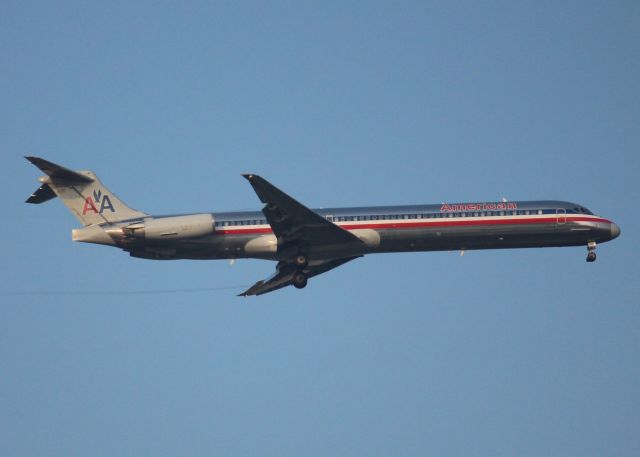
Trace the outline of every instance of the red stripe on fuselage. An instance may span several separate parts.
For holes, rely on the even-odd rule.
[[[556,223],[559,218],[555,217],[533,218],[523,218],[519,219],[502,217],[496,219],[486,220],[456,220],[456,218],[443,218],[432,220],[417,222],[405,222],[385,221],[383,222],[371,221],[365,224],[335,224],[346,230],[369,229],[399,229],[397,230],[416,228],[444,227],[496,225],[514,225],[533,224]],[[243,228],[241,229],[234,229],[216,230],[215,234],[234,235],[259,234],[268,234],[272,233],[271,228]],[[603,218],[592,218],[581,216],[574,217],[567,215],[566,222],[574,222],[579,221],[612,223],[608,220]],[[564,214],[559,217],[565,219]],[[563,222],[558,225],[564,225]]]

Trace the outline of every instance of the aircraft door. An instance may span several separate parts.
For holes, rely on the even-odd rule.
[[[561,225],[566,223],[566,209],[562,208],[558,208],[556,211],[557,220],[557,224]]]

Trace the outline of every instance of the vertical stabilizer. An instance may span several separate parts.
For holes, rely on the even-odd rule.
[[[92,171],[74,171],[37,157],[28,156],[27,159],[47,175],[39,179],[43,185],[26,201],[30,203],[41,203],[57,196],[61,199],[79,221],[86,226],[90,225],[136,218],[146,216],[146,214],[129,207],[101,183],[97,176]]]

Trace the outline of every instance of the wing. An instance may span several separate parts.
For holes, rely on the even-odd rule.
[[[246,174],[244,176],[250,183],[258,196],[265,206],[262,210],[271,226],[274,233],[279,240],[279,250],[285,251],[292,247],[296,251],[316,247],[342,245],[359,247],[364,244],[359,238],[349,232],[334,224],[297,201],[258,175]]]
[[[293,284],[296,280],[295,275],[301,273],[304,275],[304,282],[296,287],[304,287],[307,278],[319,275],[344,264],[356,258],[356,256],[346,258],[329,260],[318,262],[312,262],[301,270],[291,263],[281,261],[277,265],[275,274],[271,277],[265,280],[261,280],[257,282],[246,291],[238,296],[249,296],[265,294]]]
[[[248,174],[243,176],[249,181],[259,198],[265,205],[263,211],[278,241],[278,253],[281,260],[277,265],[275,274],[271,278],[259,281],[239,296],[261,295],[291,285],[301,289],[306,285],[307,279],[326,272],[360,256],[364,242],[348,231],[334,224],[288,195],[258,175]],[[304,262],[293,263],[300,259],[300,254],[304,254]]]

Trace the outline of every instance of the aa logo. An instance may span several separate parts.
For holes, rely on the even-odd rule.
[[[85,199],[82,215],[85,215],[89,212],[93,212],[97,214],[101,214],[107,209],[112,212],[116,212],[112,204],[108,195],[102,195],[100,190],[93,190],[93,197],[88,195]]]

